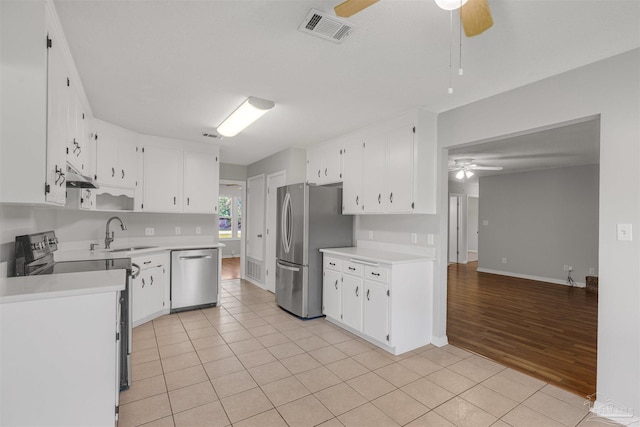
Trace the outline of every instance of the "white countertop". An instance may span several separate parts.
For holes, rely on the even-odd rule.
[[[91,251],[87,249],[59,250],[53,254],[56,262],[68,261],[101,259],[124,258],[130,258],[134,256],[143,255],[170,250],[200,249],[209,248],[220,248],[226,246],[221,243],[208,243],[204,242],[200,243],[170,242],[152,242],[136,244],[127,244],[126,246],[114,245],[111,249],[125,248],[139,246],[154,246],[149,248],[129,251],[125,251],[113,252],[112,250],[98,249]]]
[[[429,256],[414,254],[388,251],[357,247],[345,247],[341,248],[328,248],[320,249],[320,252],[347,257],[364,261],[375,262],[389,264],[398,264],[425,261],[433,261],[434,258]]]
[[[57,274],[52,274],[20,277],[0,278],[0,304],[53,298],[74,296],[108,292],[116,292],[125,289],[126,277],[125,279],[126,270],[113,270]]]

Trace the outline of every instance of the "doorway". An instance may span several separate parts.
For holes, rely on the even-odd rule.
[[[267,175],[266,218],[265,264],[265,289],[275,294],[276,249],[277,227],[277,188],[286,185],[286,171],[282,171]]]
[[[221,180],[219,186],[218,213],[218,231],[219,241],[225,245],[222,249],[222,268],[221,275],[223,280],[237,279],[244,278],[244,266],[245,248],[242,230],[242,224],[244,213],[244,204],[246,193],[245,189],[246,183],[243,181]]]

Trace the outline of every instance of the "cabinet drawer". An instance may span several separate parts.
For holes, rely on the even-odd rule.
[[[331,257],[325,256],[323,262],[324,260],[324,268],[336,271],[341,271],[342,269],[342,260],[338,258]]]
[[[384,268],[369,266],[365,266],[365,279],[371,280],[383,283],[389,283],[389,270]]]
[[[361,264],[355,263],[351,261],[344,261],[343,263],[343,267],[342,271],[348,274],[355,275],[359,277],[362,277],[363,271],[363,265]]]
[[[161,266],[166,263],[165,254],[153,254],[151,255],[141,256],[132,258],[132,262],[138,265],[142,270],[158,266]]]

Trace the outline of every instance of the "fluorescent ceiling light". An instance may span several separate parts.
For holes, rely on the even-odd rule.
[[[272,108],[274,107],[274,102],[254,97],[249,97],[230,115],[218,126],[217,131],[220,134],[226,137],[232,137],[236,135]]]
[[[436,4],[441,8],[445,10],[454,10],[459,8],[467,2],[467,0],[435,0]]]

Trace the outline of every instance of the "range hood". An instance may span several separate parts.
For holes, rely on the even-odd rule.
[[[66,186],[72,188],[91,188],[95,189],[99,188],[98,184],[91,178],[81,174],[81,172],[67,161]]]

